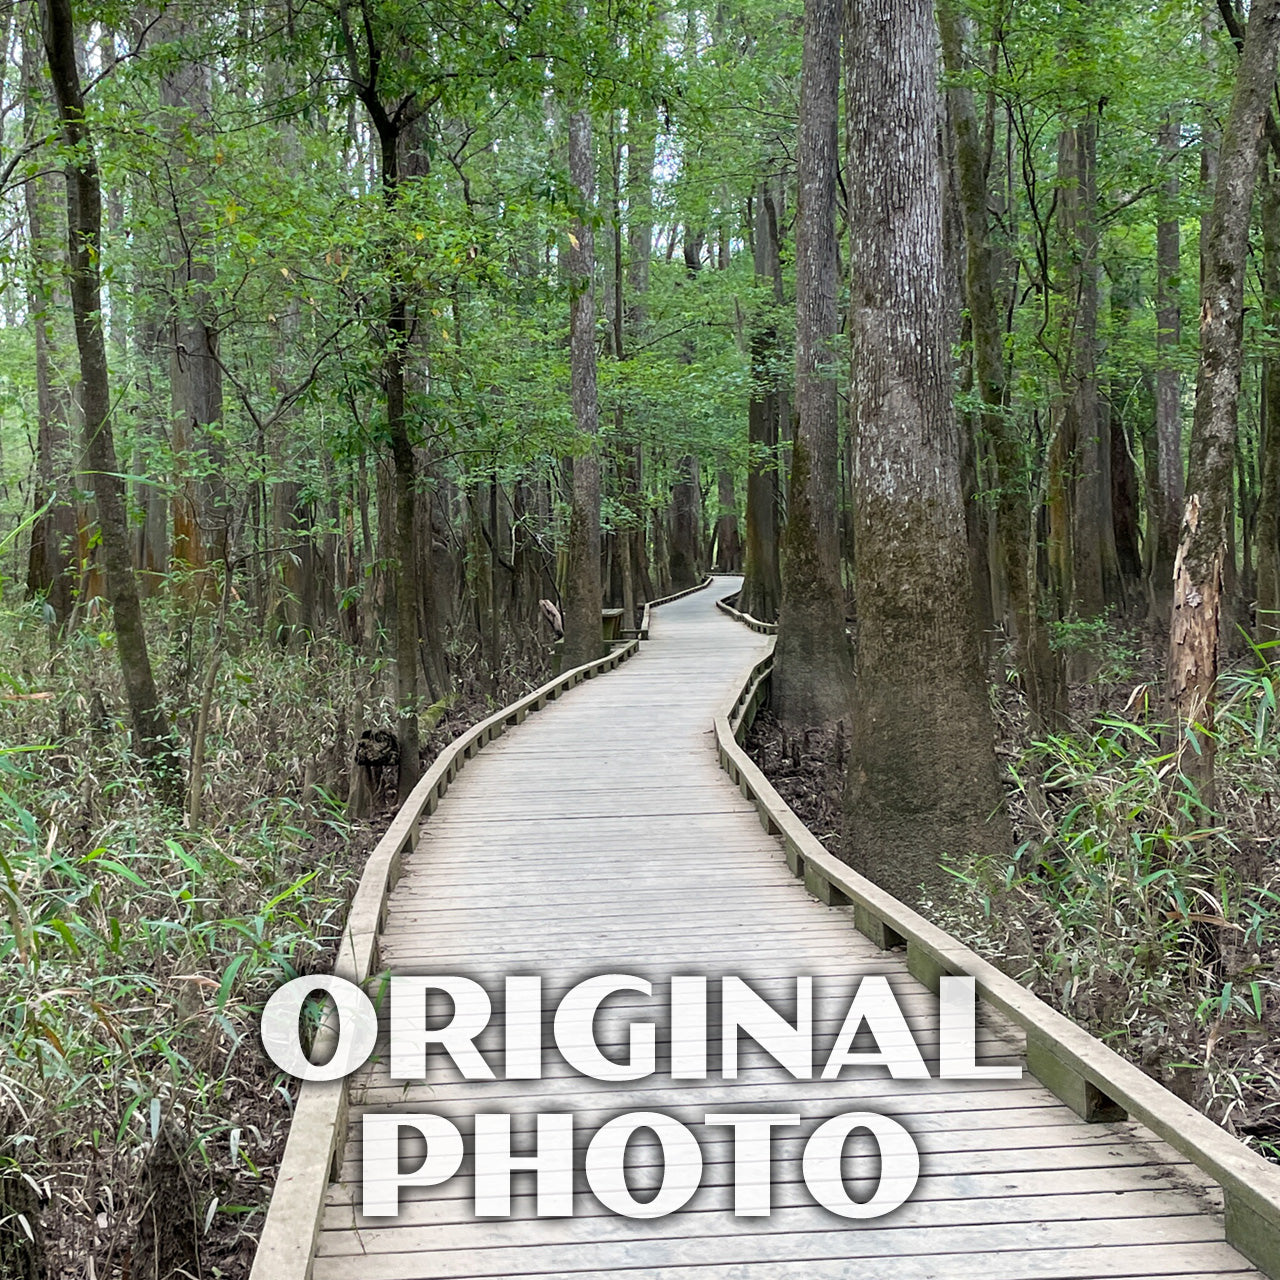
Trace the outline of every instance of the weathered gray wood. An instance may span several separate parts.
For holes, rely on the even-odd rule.
[[[425,1277],[615,1277],[619,1280],[934,1280],[1035,1280],[1073,1277],[1256,1276],[1223,1240],[1223,1224],[1182,1159],[1135,1124],[1087,1125],[1030,1075],[1018,1081],[894,1081],[882,1068],[849,1073],[839,1081],[796,1081],[744,1038],[738,1080],[672,1081],[660,1075],[619,1085],[583,1080],[550,1056],[541,1081],[466,1082],[433,1057],[429,1084],[392,1084],[376,1064],[353,1080],[340,1181],[329,1189],[314,1271],[316,1280],[421,1280]],[[733,621],[705,595],[688,597],[651,615],[651,643],[614,675],[556,699],[518,731],[494,742],[461,772],[402,864],[378,940],[381,962],[394,969],[467,974],[499,991],[508,972],[540,972],[548,1010],[575,979],[604,971],[635,972],[660,983],[671,972],[738,973],[769,997],[785,995],[797,974],[813,974],[818,992],[818,1062],[840,1019],[833,1009],[859,975],[886,973],[927,1061],[936,1053],[936,998],[908,971],[907,954],[885,949],[913,939],[873,901],[848,892],[823,859],[765,804],[753,773],[731,758],[750,800],[719,767],[729,754],[708,729],[744,667],[755,673],[734,717],[749,722],[763,695],[769,641]],[[707,1108],[795,1110],[807,1121],[863,1107],[899,1117],[918,1138],[924,1173],[912,1199],[887,1220],[847,1224],[814,1207],[800,1177],[801,1140],[790,1132],[775,1139],[774,1216],[764,1220],[734,1219],[730,1205],[731,1148],[721,1133],[703,1142],[704,1184],[685,1210],[654,1222],[611,1216],[583,1189],[574,1219],[532,1220],[531,1180],[516,1176],[511,1220],[476,1222],[470,1208],[470,1164],[444,1187],[405,1189],[399,1219],[367,1221],[358,1216],[362,1116],[370,1110],[417,1107],[467,1123],[478,1109],[511,1111],[522,1135],[539,1108],[574,1111],[583,1141],[607,1117],[624,1110],[661,1109],[695,1127]],[[600,1028],[604,1045],[621,1045],[626,1018],[655,1016],[663,1064],[662,1001],[624,999]],[[979,1060],[1004,1061],[1021,1051],[1021,1039],[984,1023],[979,1030]],[[654,1185],[662,1170],[652,1140],[632,1150],[634,1185]],[[947,958],[917,940],[912,966],[935,981]],[[786,871],[788,855],[816,890],[853,909],[822,906]],[[478,1041],[501,1064],[497,1031]]]
[[[1044,1249],[1029,1249],[1009,1232],[986,1247],[978,1247],[997,1233],[988,1226],[963,1235],[958,1227],[953,1240],[971,1245],[969,1250],[955,1249],[945,1235],[937,1232],[919,1253],[896,1253],[908,1240],[867,1239],[868,1247],[879,1243],[884,1252],[868,1257],[858,1248],[867,1232],[832,1232],[807,1255],[792,1238],[741,1236],[738,1249],[713,1250],[711,1241],[683,1240],[660,1252],[652,1265],[636,1265],[647,1251],[643,1244],[619,1247],[563,1246],[557,1258],[550,1250],[529,1250],[533,1270],[516,1273],[520,1258],[482,1250],[461,1256],[452,1251],[439,1253],[431,1259],[431,1277],[499,1276],[507,1280],[574,1276],[576,1280],[684,1280],[849,1280],[1058,1280],[1239,1274],[1238,1253],[1215,1241],[1152,1245],[1131,1237],[1152,1233],[1154,1224],[1165,1220],[1144,1220],[1134,1232],[1116,1228],[1116,1244],[1061,1245],[1072,1230],[1053,1231],[1047,1223],[1035,1233],[1047,1238]],[[404,1253],[318,1259],[316,1280],[422,1280],[422,1256]]]
[[[910,1204],[936,1202],[957,1205],[956,1220],[965,1221],[964,1204],[992,1200],[1025,1201],[1004,1221],[1017,1221],[1033,1205],[1037,1221],[1052,1215],[1043,1213],[1046,1197],[1065,1193],[1063,1171],[1054,1169],[943,1176],[923,1175]],[[1174,1167],[1166,1180],[1149,1165],[1133,1165],[1090,1170],[1086,1181],[1076,1172],[1070,1176],[1070,1194],[1104,1196],[1110,1199],[1115,1217],[1136,1216],[1129,1210],[1133,1195],[1155,1191],[1174,1198],[1161,1204],[1164,1212],[1186,1206],[1186,1190],[1176,1181],[1184,1171]],[[403,1195],[401,1221],[406,1225],[470,1224],[476,1221],[470,1201],[460,1188],[436,1189],[409,1188]],[[731,1206],[731,1184],[724,1178],[710,1182],[687,1211],[663,1225],[668,1234],[682,1230],[695,1234],[721,1234],[738,1230],[744,1221],[715,1218]],[[326,1221],[331,1228],[345,1230],[357,1221],[360,1194],[348,1184],[335,1184],[330,1190]],[[810,1196],[798,1177],[779,1179],[773,1190],[773,1204],[781,1211],[813,1208]],[[575,1216],[586,1232],[594,1229],[593,1218],[617,1219],[589,1196],[585,1196]],[[517,1184],[513,1194],[514,1215],[511,1226],[532,1216],[533,1191]],[[624,1228],[638,1229],[638,1224],[622,1222]],[[824,1220],[830,1228],[832,1220],[824,1214]]]
[[[1132,1280],[1136,1277],[1253,1277],[1258,1273],[1233,1268],[1236,1255],[1219,1245],[1146,1247],[1037,1252],[1033,1255],[1011,1255],[1002,1267],[993,1267],[990,1253],[882,1259],[873,1264],[858,1262],[856,1272],[846,1260],[649,1268],[632,1268],[625,1271],[573,1271],[574,1280],[617,1280],[621,1273],[629,1280],[854,1280],[958,1280]],[[317,1280],[422,1280],[414,1260],[403,1261],[403,1254],[390,1268],[373,1260],[333,1259],[316,1268]],[[547,1280],[547,1272],[523,1273],[501,1272],[503,1280]]]
[[[734,1264],[812,1259],[860,1259],[892,1256],[895,1250],[942,1256],[980,1251],[995,1254],[1020,1249],[1026,1234],[1005,1223],[931,1225],[924,1205],[910,1220],[893,1226],[865,1225],[857,1231],[750,1232],[671,1239],[662,1237],[580,1240],[548,1244],[523,1242],[494,1248],[491,1232],[485,1246],[464,1244],[469,1235],[457,1234],[458,1244],[448,1245],[431,1258],[432,1277],[505,1276],[516,1266],[559,1274],[590,1269],[622,1271],[639,1261],[654,1264]],[[1164,1242],[1206,1243],[1214,1226],[1201,1214],[1162,1217],[1155,1224],[1148,1218],[1039,1222],[1035,1241],[1042,1250],[1142,1244],[1157,1226]],[[363,1252],[372,1263],[372,1275],[400,1276],[407,1256],[419,1248],[419,1241],[432,1238],[430,1229],[370,1228],[359,1233],[341,1233],[349,1255]]]

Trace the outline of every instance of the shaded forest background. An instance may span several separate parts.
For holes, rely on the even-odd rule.
[[[772,706],[753,747],[811,824],[856,867],[929,910],[1242,1136],[1274,1152],[1277,1139],[1277,692],[1270,662],[1280,630],[1280,108],[1275,89],[1280,4],[1151,0],[729,0],[716,6],[354,0],[152,5],[9,1],[0,7],[0,963],[0,1272],[53,1276],[246,1275],[288,1116],[287,1088],[265,1068],[253,1035],[260,1002],[283,978],[325,966],[359,867],[386,816],[453,731],[605,646],[604,625],[634,630],[643,603],[720,572],[745,574],[737,606],[780,627]]]

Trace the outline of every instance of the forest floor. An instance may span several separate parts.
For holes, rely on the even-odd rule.
[[[1156,665],[1140,638],[1116,635],[1093,679],[1072,685],[1072,732],[1033,742],[1019,692],[1009,679],[991,684],[999,756],[1017,847],[1005,860],[943,859],[951,878],[921,898],[924,913],[1264,1155],[1280,1162],[1280,729],[1276,719],[1277,678],[1253,656],[1224,675],[1217,760],[1221,813],[1210,823],[1160,747]],[[748,732],[747,750],[786,801],[833,853],[840,856],[846,748],[840,731],[785,734],[766,708]]]
[[[30,1252],[24,1219],[41,1239],[47,1280],[145,1276],[144,1254],[208,1280],[245,1280],[283,1149],[296,1088],[267,1067],[256,1045],[261,1003],[285,978],[329,967],[359,874],[396,806],[385,792],[369,821],[348,821],[345,803],[355,731],[394,723],[393,702],[365,659],[328,640],[287,650],[259,641],[230,646],[218,678],[208,742],[203,818],[196,828],[156,804],[126,747],[125,710],[108,637],[74,636],[43,663],[32,662],[34,623],[10,619],[0,637],[0,919],[0,1111],[0,1275],[22,1275]],[[536,657],[509,666],[496,685],[474,678],[424,716],[424,766],[458,733],[548,677],[549,662]],[[183,741],[188,742],[210,646],[208,637],[175,636],[159,653],[159,680]]]

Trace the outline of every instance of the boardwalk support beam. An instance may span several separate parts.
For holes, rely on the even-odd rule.
[[[1027,1067],[1035,1077],[1086,1121],[1093,1123],[1124,1121],[1127,1117],[1126,1110],[1109,1097],[1092,1081],[1059,1056],[1052,1040],[1033,1031],[1028,1031],[1026,1046]]]
[[[806,890],[814,897],[827,906],[848,906],[851,900],[825,877],[818,868],[806,863],[803,868],[803,880]]]
[[[854,927],[883,951],[898,949],[907,946],[906,940],[886,923],[859,903],[853,903]]]
[[[1226,1240],[1268,1276],[1280,1276],[1280,1248],[1274,1220],[1269,1211],[1269,1206],[1252,1192],[1247,1186],[1224,1186]]]

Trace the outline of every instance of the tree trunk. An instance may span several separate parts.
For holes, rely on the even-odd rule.
[[[418,586],[416,528],[416,465],[405,409],[405,356],[408,333],[407,309],[397,282],[390,287],[388,337],[383,366],[388,428],[393,459],[395,512],[394,523],[396,624],[397,733],[400,747],[397,793],[399,801],[404,804],[420,776],[419,692],[417,675],[419,659]]]
[[[1161,193],[1162,207],[1157,229],[1156,367],[1155,378],[1155,445],[1157,466],[1149,471],[1156,483],[1150,494],[1147,565],[1148,595],[1153,616],[1167,617],[1172,609],[1173,572],[1183,501],[1181,390],[1177,361],[1181,339],[1180,274],[1181,258],[1178,210],[1179,183],[1176,159],[1180,143],[1180,126],[1171,116],[1162,123],[1158,140],[1169,172]]]
[[[169,281],[172,299],[169,345],[172,416],[171,449],[176,471],[172,505],[171,551],[181,593],[190,603],[217,598],[217,585],[209,566],[228,558],[229,512],[225,487],[226,453],[211,429],[223,416],[222,374],[217,355],[217,336],[209,322],[210,290],[214,277],[211,244],[201,235],[204,169],[190,147],[192,136],[209,127],[212,89],[210,68],[192,60],[180,46],[192,31],[192,21],[175,8],[165,13],[161,38],[179,43],[172,69],[160,81],[160,105],[170,152],[170,177],[175,220]]]
[[[50,173],[32,173],[23,185],[29,248],[27,299],[34,331],[34,366],[37,396],[36,471],[31,503],[35,512],[49,505],[32,525],[26,585],[28,595],[42,597],[58,630],[65,626],[72,612],[76,582],[77,515],[72,478],[76,472],[71,430],[73,401],[60,365],[59,321],[67,300],[61,279],[64,256],[65,233],[54,205]],[[42,116],[37,43],[24,37],[22,63],[24,118],[30,142]],[[55,233],[62,243],[55,245]]]
[[[733,471],[722,467],[717,474],[717,492],[718,514],[715,533],[716,549],[715,564],[717,571],[728,574],[741,573],[742,563],[741,539],[738,525],[737,504]]]
[[[1209,807],[1214,805],[1214,705],[1224,564],[1227,552],[1242,356],[1244,270],[1261,135],[1276,75],[1277,47],[1280,42],[1280,0],[1256,0],[1252,7],[1232,100],[1219,151],[1217,180],[1202,253],[1203,272],[1199,363],[1185,505],[1176,560],[1168,678],[1179,765]]]
[[[997,297],[988,215],[988,196],[983,147],[972,93],[957,80],[964,68],[963,31],[951,0],[938,4],[938,20],[946,69],[950,79],[949,114],[955,137],[955,149],[966,250],[965,293],[971,319],[975,373],[983,405],[982,428],[992,447],[997,472],[996,531],[999,561],[1009,600],[1018,669],[1035,733],[1060,727],[1066,713],[1066,688],[1061,656],[1050,648],[1048,633],[1038,607],[1039,585],[1030,562],[1031,514],[1030,488],[1024,444],[1008,412],[1008,392],[1005,374],[1004,325]]]
[[[387,439],[391,450],[394,512],[391,527],[394,568],[397,732],[399,740],[398,799],[404,803],[420,776],[420,700],[418,675],[421,636],[418,558],[417,465],[406,408],[407,380],[411,327],[402,268],[394,261],[388,263],[386,330],[382,339],[381,374],[386,410]],[[377,178],[384,208],[393,215],[400,200],[400,150],[406,131],[417,121],[405,104],[389,114],[378,79],[384,51],[378,43],[379,36],[365,14],[365,66],[361,62],[345,5],[340,10],[349,79],[370,120],[377,143]]]
[[[569,250],[571,394],[574,417],[581,440],[580,451],[572,460],[573,477],[563,618],[564,628],[563,669],[591,661],[602,653],[600,546],[600,470],[598,450],[598,407],[596,377],[594,274],[594,235],[590,213],[594,188],[594,167],[590,110],[578,107],[569,116],[569,174],[585,216],[574,220]]]
[[[138,495],[143,517],[136,531],[135,560],[139,573],[139,585],[144,599],[165,594],[169,578],[169,542],[170,508],[165,485],[147,482]],[[159,327],[153,315],[134,313],[132,346],[136,354],[142,394],[151,400],[156,394],[153,378],[160,348]],[[150,420],[140,424],[140,439],[136,441],[135,454],[139,461],[136,474],[143,475],[142,459],[153,449],[153,456],[163,457],[167,446],[167,423],[149,416]],[[134,198],[142,198],[135,189]]]
[[[155,687],[130,549],[127,522],[111,423],[111,399],[101,309],[100,262],[101,188],[93,141],[85,119],[70,0],[40,0],[44,43],[64,138],[71,155],[66,168],[69,282],[80,369],[86,465],[94,487],[107,589],[112,608],[118,655],[131,712],[135,750],[149,762],[166,800],[178,806],[182,797],[180,771],[174,742]]]
[[[686,590],[701,581],[704,564],[702,549],[701,468],[698,458],[690,453],[679,459],[676,478],[672,486],[669,556],[671,586],[674,591]],[[683,245],[683,256],[687,274],[695,279],[702,270],[706,231],[686,227]],[[687,340],[682,347],[681,362],[687,364],[693,360],[694,344]]]
[[[1266,158],[1262,178],[1261,222],[1263,237],[1263,311],[1268,330],[1263,363],[1259,498],[1257,516],[1257,582],[1255,634],[1258,645],[1272,645],[1267,654],[1272,663],[1280,662],[1280,584],[1280,170],[1274,157]]]
[[[1134,465],[1132,445],[1121,416],[1104,405],[1104,415],[1109,424],[1110,474],[1110,505],[1121,580],[1127,589],[1126,598],[1141,599],[1142,565],[1138,511],[1137,473]]]
[[[679,463],[678,475],[672,491],[672,536],[670,546],[671,581],[673,590],[680,591],[696,585],[702,580],[703,560],[701,548],[701,509],[700,464],[694,455],[686,455]]]
[[[656,597],[664,597],[672,591],[668,556],[667,513],[665,509],[655,508],[651,511],[652,573],[652,582]]]
[[[628,258],[626,275],[627,297],[625,328],[632,351],[644,337],[647,325],[646,301],[649,285],[649,267],[652,248],[652,176],[654,161],[654,119],[647,115],[629,120],[627,148]],[[644,599],[652,597],[646,531],[647,520],[643,502],[642,446],[637,442],[630,445],[622,470],[623,495],[631,520],[627,538],[633,593]],[[638,614],[629,625],[638,625]]]
[[[1104,430],[1104,445],[1108,453],[1109,505],[1122,600],[1127,608],[1142,609],[1144,578],[1140,535],[1137,474],[1132,441],[1123,410],[1124,386],[1119,378],[1113,378],[1100,406],[1100,417]],[[1122,266],[1112,273],[1110,316],[1112,339],[1117,347],[1123,348],[1131,324],[1141,306],[1141,280],[1139,271]]]
[[[846,809],[847,844],[854,866],[907,901],[944,884],[940,855],[982,852],[1005,856],[1012,842],[995,765],[992,724],[973,613],[950,369],[949,334],[945,332],[935,84],[936,42],[931,0],[854,0],[847,35],[848,173],[859,175],[849,186],[853,289],[851,297],[851,429],[854,435],[855,566],[859,625]]]
[[[1071,609],[1080,619],[1100,618],[1120,598],[1118,565],[1110,510],[1109,445],[1102,419],[1097,372],[1100,287],[1099,236],[1097,218],[1096,164],[1098,113],[1091,107],[1075,125],[1063,129],[1059,139],[1058,179],[1060,224],[1064,252],[1068,260],[1063,283],[1067,299],[1063,321],[1069,326],[1061,381],[1063,442],[1070,462]],[[1089,655],[1081,655],[1077,663],[1077,679],[1088,674],[1095,663]]]
[[[783,726],[792,732],[811,726],[829,726],[847,716],[852,689],[852,655],[845,627],[838,526],[838,395],[833,340],[839,328],[835,211],[840,65],[840,34],[844,0],[806,0],[797,161],[798,197],[796,231],[796,431],[793,443],[772,693],[773,704]]]
[[[772,283],[772,301],[759,298],[751,336],[752,391],[748,411],[749,454],[747,485],[744,579],[739,598],[740,609],[766,622],[776,619],[781,595],[778,555],[778,462],[780,387],[774,365],[778,335],[771,308],[782,303],[776,202],[767,184],[762,184],[758,192],[754,237],[754,254],[757,285]]]

